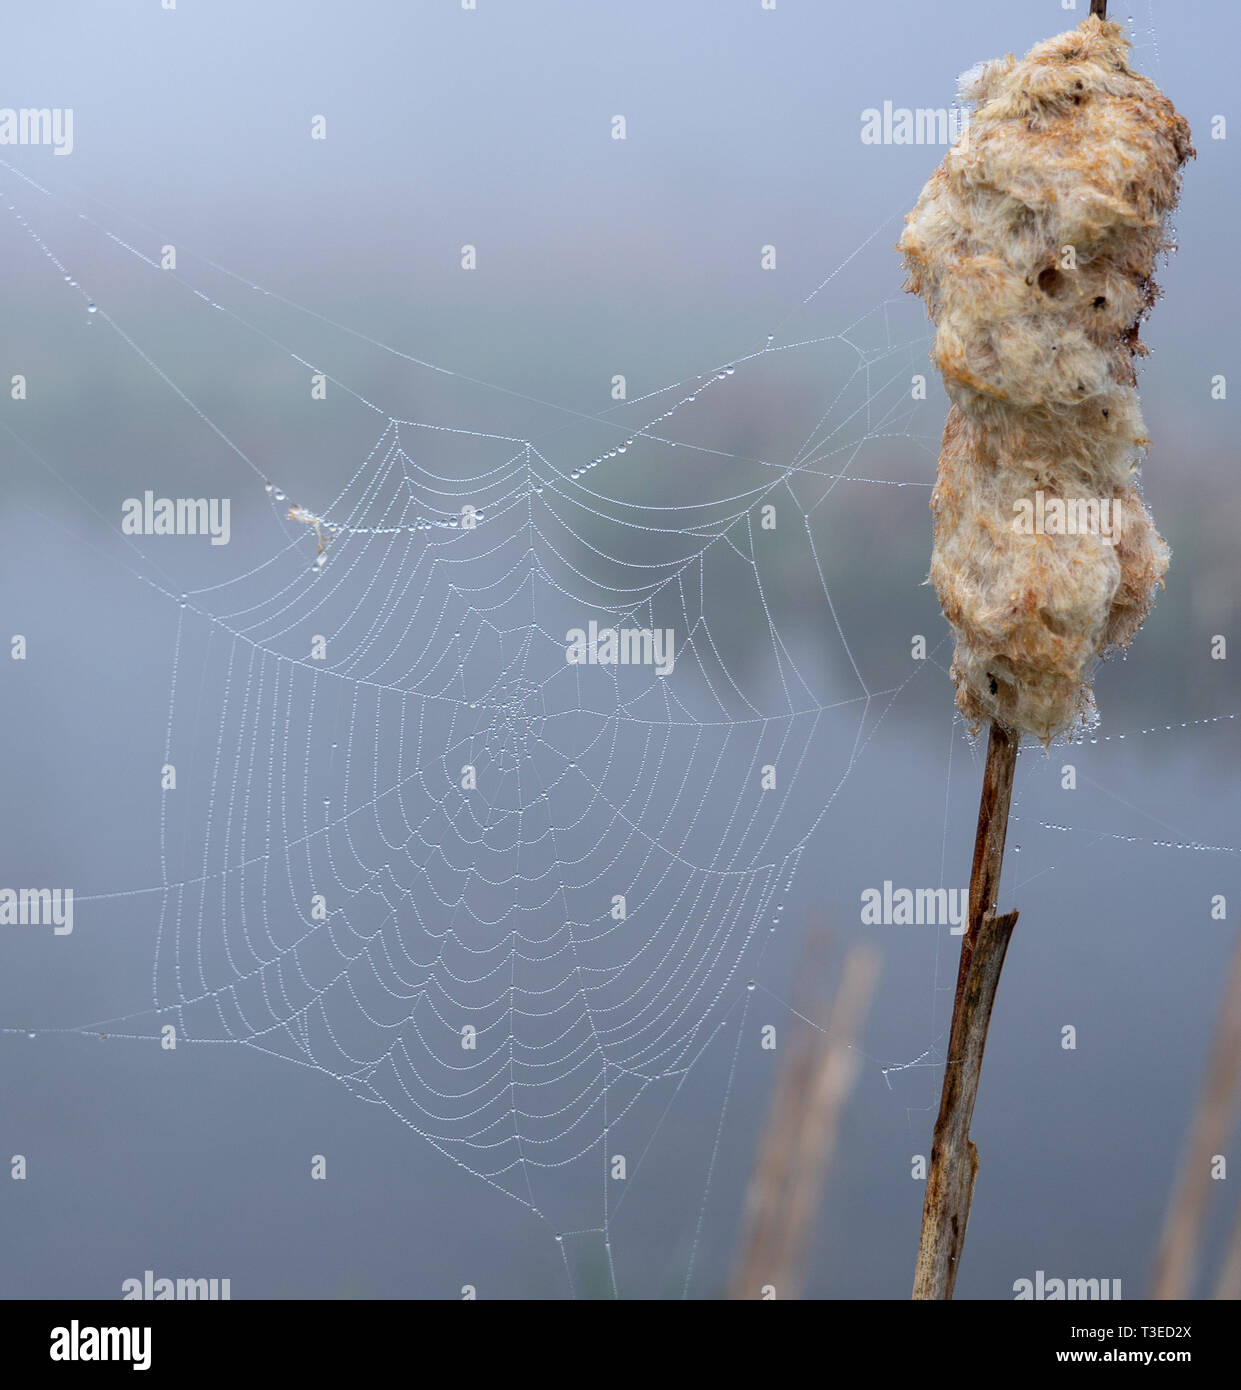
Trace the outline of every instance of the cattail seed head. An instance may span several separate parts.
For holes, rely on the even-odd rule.
[[[924,298],[937,329],[932,354],[951,400],[931,505],[935,532],[930,578],[957,639],[952,671],[959,708],[972,727],[993,719],[1044,741],[1081,727],[1094,717],[1090,676],[1097,658],[1127,644],[1142,623],[1170,558],[1137,489],[1137,468],[1147,441],[1136,390],[1135,358],[1145,353],[1138,331],[1158,292],[1153,277],[1156,257],[1170,246],[1166,221],[1179,196],[1181,165],[1194,154],[1188,125],[1152,83],[1129,68],[1128,41],[1119,25],[1091,17],[1074,29],[1038,45],[1021,62],[1008,55],[970,73],[963,95],[977,103],[965,136],[946,156],[923,190],[898,244],[908,272],[906,288]],[[1111,533],[1022,527],[1037,499],[1070,504],[1070,515],[1108,514]]]

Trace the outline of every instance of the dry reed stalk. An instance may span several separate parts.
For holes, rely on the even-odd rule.
[[[1239,1208],[1229,1249],[1222,1267],[1214,1296],[1216,1300],[1241,1301],[1241,1208]]]
[[[1153,1273],[1151,1297],[1157,1299],[1184,1299],[1192,1296],[1199,1234],[1211,1184],[1210,1171],[1213,1157],[1225,1149],[1235,1118],[1237,1093],[1241,1083],[1241,939],[1239,935],[1182,1164],[1179,1182],[1168,1211]],[[1221,1275],[1221,1287],[1234,1287],[1238,1292],[1218,1297],[1241,1297],[1241,1223],[1237,1241]]]
[[[870,1003],[878,968],[874,952],[857,946],[847,954],[825,1034],[804,1026],[791,1043],[776,1086],[747,1193],[743,1240],[728,1295],[733,1299],[754,1299],[769,1285],[780,1299],[799,1298],[803,1282],[807,1248],[819,1203],[823,1178],[834,1148],[840,1116],[855,1075],[855,1056],[848,1044],[860,1030]]]
[[[970,887],[967,931],[963,939],[940,1107],[934,1132],[913,1294],[914,1299],[951,1299],[966,1231],[978,1163],[977,1151],[969,1136],[992,1008],[1006,951],[1018,915],[1015,911],[997,917],[994,912],[998,895],[1019,735],[992,723],[984,774]]]

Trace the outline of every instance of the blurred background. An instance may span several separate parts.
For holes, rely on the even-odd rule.
[[[749,1180],[799,1013],[825,1026],[847,947],[870,946],[878,975],[852,1033],[853,1084],[806,1244],[805,1296],[907,1298],[949,1014],[959,939],[936,927],[862,926],[859,897],[868,887],[966,885],[984,752],[953,719],[948,631],[928,587],[929,498],[946,401],[892,244],[943,147],[862,144],[866,108],[950,106],[959,72],[1077,23],[1089,6],[956,4],[564,3],[155,4],[27,8],[8,17],[1,105],[73,108],[74,149],[2,148],[4,376],[25,375],[28,398],[0,402],[5,626],[30,652],[3,668],[2,882],[75,887],[75,933],[0,932],[0,1150],[27,1157],[29,1177],[1,1185],[4,1297],[116,1297],[128,1276],[230,1277],[233,1297],[485,1297],[721,1297],[738,1263]],[[1033,1274],[1121,1279],[1126,1297],[1144,1294],[1236,935],[1241,857],[1236,661],[1238,576],[1234,406],[1211,387],[1237,372],[1232,227],[1241,187],[1228,131],[1237,13],[1141,0],[1129,14],[1135,61],[1188,117],[1197,143],[1139,384],[1150,437],[1143,491],[1174,556],[1166,587],[1128,657],[1098,670],[1099,729],[1083,744],[1021,752],[1002,899],[1022,913],[1001,985],[973,1131],[982,1160],[957,1297],[1004,1298]],[[460,938],[449,902],[545,945],[563,913],[590,935],[608,893],[639,888],[649,913],[598,939],[618,1040],[594,1044],[607,1092],[558,1067],[527,1108],[574,1120],[469,1138],[513,1100],[488,1067],[483,1121],[433,1098],[468,1092],[451,1032],[386,990],[397,951],[498,1031],[500,1062],[513,1032],[567,1060],[575,967],[522,946],[523,1002],[486,1011],[509,938]],[[414,777],[398,809],[428,819],[444,882],[357,812],[359,792],[402,758],[411,711],[448,702],[443,778],[472,755],[535,767],[560,851],[532,864],[514,842],[481,846],[503,872],[475,880],[476,841],[447,785]],[[670,683],[566,686],[556,641],[575,620],[629,615],[697,634]],[[293,951],[322,1034],[248,1047],[280,1007],[214,1004],[264,939]],[[230,545],[119,534],[122,500],[157,495],[231,498]],[[332,974],[352,948],[306,922],[310,891],[330,873],[353,894],[347,927],[361,970]],[[376,530],[447,518],[483,494],[478,536],[418,533],[397,551]],[[1227,1247],[1237,1205],[1213,1182],[1199,1293]],[[396,1033],[414,1062],[385,1079],[345,1064]],[[314,535],[284,515],[293,501],[342,526],[316,578]],[[309,632],[344,636],[328,693],[304,661]],[[547,722],[521,744],[516,709],[534,687]],[[582,783],[626,815],[578,819]],[[731,898],[698,893],[713,863],[737,876]],[[621,825],[636,826],[656,852],[620,858]],[[755,768],[779,767],[779,804],[761,801]],[[179,767],[175,804],[158,789],[167,746]],[[489,621],[531,652],[482,640]],[[171,1054],[157,1040],[170,1019],[186,1040]],[[684,876],[657,867],[672,843]]]

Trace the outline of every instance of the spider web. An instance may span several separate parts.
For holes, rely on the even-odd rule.
[[[641,1096],[676,1086],[735,999],[744,965],[779,922],[784,894],[815,826],[785,814],[785,787],[834,743],[836,787],[850,774],[864,730],[872,692],[832,700],[804,669],[767,582],[757,512],[775,496],[806,563],[817,564],[809,515],[831,487],[826,454],[857,455],[871,433],[843,401],[790,466],[755,465],[750,487],[721,497],[710,493],[711,458],[671,433],[707,391],[725,391],[744,360],[667,393],[666,408],[611,448],[566,472],[532,444],[389,421],[351,480],[319,513],[329,545],[311,569],[306,536],[228,584],[186,595],[178,629],[167,753],[187,791],[168,798],[163,840],[168,877],[155,988],[190,1037],[239,1039],[320,1068],[395,1114],[471,1171],[540,1210],[558,1204],[543,1175],[584,1159],[594,1166]],[[674,669],[566,662],[566,635],[591,623],[610,629],[672,630]],[[642,454],[670,498],[684,494],[686,470],[702,483],[703,501],[629,500],[624,473]],[[738,673],[714,637],[718,624],[765,628],[765,657]],[[863,389],[871,367],[907,357],[908,342],[858,351],[851,383]],[[215,734],[190,752],[184,740],[207,721]],[[757,611],[743,620],[736,607],[739,585]],[[326,640],[321,666],[307,654],[316,633]],[[477,525],[462,530],[461,507],[477,508]],[[311,918],[316,894],[329,904],[325,921]],[[839,711],[850,738],[824,720]],[[279,516],[286,490],[269,483]],[[676,474],[661,465],[677,449]]]
[[[252,471],[252,493],[270,506],[270,524],[230,547],[259,555],[222,581],[182,591],[135,567],[176,609],[164,755],[177,780],[160,803],[161,902],[150,1015],[189,1041],[237,1042],[321,1071],[395,1116],[470,1172],[564,1228],[608,1233],[608,1201],[598,1222],[599,1178],[616,1153],[640,1152],[678,1086],[742,1000],[803,854],[899,688],[869,689],[837,620],[815,523],[837,485],[929,487],[858,471],[874,441],[909,436],[911,372],[925,360],[926,326],[906,302],[887,301],[837,331],[778,338],[589,421],[596,450],[567,457],[533,441],[392,415],[289,347],[280,349],[356,398],[376,422],[335,495],[310,496],[294,477],[269,477],[80,284],[17,200],[9,211],[95,315]],[[746,458],[721,446],[730,425],[719,409],[738,382],[777,392],[788,354],[816,355],[829,389],[791,422],[786,459]],[[593,623],[600,629],[671,631],[671,667],[570,663],[566,638]],[[105,222],[80,214],[109,243],[270,343],[276,340],[220,289],[204,292],[186,271],[166,272]],[[790,806],[790,790],[810,766],[824,792],[815,816]],[[781,591],[790,569],[816,576],[817,612]],[[267,292],[206,261],[226,289]],[[890,256],[879,227],[866,244]],[[32,194],[53,196],[7,165]]]

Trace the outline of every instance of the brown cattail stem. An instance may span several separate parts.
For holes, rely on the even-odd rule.
[[[914,1299],[951,1299],[964,1240],[978,1163],[977,1151],[969,1136],[991,1012],[1006,951],[1018,913],[995,914],[1020,734],[993,722],[990,731],[970,885],[967,932],[963,938],[940,1107],[933,1137],[913,1295]]]
[[[734,1270],[730,1298],[761,1299],[765,1287],[774,1288],[776,1297],[785,1301],[801,1297],[808,1249],[819,1207],[823,1178],[833,1153],[840,1120],[855,1074],[857,1055],[851,1048],[866,1015],[878,970],[878,959],[868,948],[854,946],[846,958],[825,1036],[808,1028],[794,1038],[782,1068],[747,1193],[744,1241]]]
[[[1091,0],[1090,14],[1106,21],[1107,13],[1107,0]]]
[[[1200,1229],[1208,1205],[1213,1157],[1225,1150],[1234,1122],[1236,1097],[1241,1084],[1241,938],[1239,934],[1220,1012],[1176,1190],[1168,1211],[1156,1260],[1151,1292],[1152,1299],[1184,1299],[1192,1297]],[[1241,1274],[1227,1272],[1220,1282],[1231,1287],[1241,1284]],[[1241,1265],[1241,1224],[1238,1225],[1238,1246],[1232,1257]]]
[[[1241,1301],[1241,1209],[1239,1209],[1231,1243],[1222,1267],[1214,1296],[1216,1300]]]

